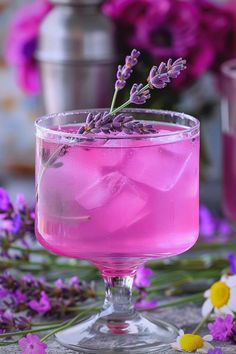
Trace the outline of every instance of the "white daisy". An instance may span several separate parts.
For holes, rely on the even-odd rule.
[[[180,330],[176,342],[171,344],[171,346],[174,350],[186,352],[200,353],[205,354],[203,353],[208,353],[208,350],[214,348],[209,342],[213,339],[211,335],[207,335],[202,337],[200,335],[194,334],[184,334],[184,330]]]
[[[214,308],[215,314],[229,314],[234,315],[234,312],[236,312],[236,275],[231,276],[223,275],[220,280],[216,282],[204,293],[204,297],[207,298],[202,307],[202,314],[205,318]]]

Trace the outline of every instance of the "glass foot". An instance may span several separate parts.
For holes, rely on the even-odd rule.
[[[57,341],[66,347],[76,351],[82,354],[87,353],[107,354],[122,353],[131,354],[129,353],[141,354],[165,352],[165,348],[169,347],[169,344],[175,341],[178,335],[177,328],[160,320],[158,320],[148,315],[141,315],[135,311],[134,313],[114,319],[112,315],[102,313],[95,315],[84,321],[68,329],[62,331],[56,334]]]

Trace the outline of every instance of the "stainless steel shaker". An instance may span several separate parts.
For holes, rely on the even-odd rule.
[[[81,108],[95,108],[106,107],[110,105],[114,84],[114,69],[116,61],[116,56],[113,25],[101,12],[99,6],[102,0],[50,0],[55,6],[44,19],[40,29],[38,47],[36,57],[39,62],[40,66],[43,99],[46,113],[50,113]]]

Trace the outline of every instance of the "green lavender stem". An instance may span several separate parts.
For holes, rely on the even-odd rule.
[[[208,315],[204,317],[194,330],[192,333],[193,334],[195,334],[199,332],[199,331],[205,324],[208,320],[211,314],[210,312]]]
[[[35,333],[42,332],[54,329],[61,327],[61,325],[54,325],[56,326],[51,326],[47,327],[45,326],[42,328],[27,330],[19,331],[8,333],[0,334],[0,338],[5,338],[9,337],[18,336],[24,335],[30,333]]]
[[[115,89],[114,94],[112,100],[110,111],[111,114],[114,108],[117,97],[118,91],[119,90]]]

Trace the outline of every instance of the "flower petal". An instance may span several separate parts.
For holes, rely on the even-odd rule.
[[[227,277],[225,281],[228,286],[231,287],[235,287],[236,285],[236,275],[231,276]]]
[[[181,349],[177,344],[178,343],[171,343],[171,347],[175,350],[179,351],[183,351]]]
[[[207,341],[208,342],[213,340],[213,336],[208,334],[208,335],[203,336],[203,340]]]
[[[204,296],[205,298],[209,298],[210,294],[210,289],[209,289],[204,292]]]
[[[206,316],[212,311],[213,307],[212,303],[211,303],[210,299],[207,299],[204,303],[202,307],[202,315],[205,317]]]
[[[229,305],[226,305],[220,308],[219,309],[215,308],[215,312],[218,314],[232,314],[230,315],[234,316],[233,312],[231,310],[228,306]]]

